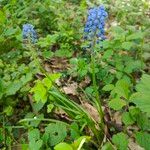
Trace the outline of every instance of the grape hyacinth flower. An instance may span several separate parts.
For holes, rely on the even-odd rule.
[[[34,26],[30,24],[25,24],[24,23],[22,32],[23,40],[28,40],[33,44],[35,44],[37,40],[37,35],[35,29],[34,31]]]
[[[93,39],[97,38],[96,39],[96,43],[99,43],[99,41],[102,41],[106,39],[105,36],[105,31],[104,29],[105,25],[105,21],[108,15],[106,11],[105,10],[104,6],[101,5],[101,6],[96,7],[89,9],[88,14],[87,20],[85,25],[84,32],[84,39],[89,41],[91,42],[90,45],[94,44],[93,43]]]

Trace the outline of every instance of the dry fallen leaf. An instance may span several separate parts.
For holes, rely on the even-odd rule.
[[[65,86],[62,88],[65,94],[77,95],[77,90],[78,86],[77,83],[73,83],[71,84],[67,84],[69,85]]]
[[[95,107],[90,104],[87,102],[82,102],[82,104],[81,104],[83,108],[87,111],[96,122],[99,122],[100,121],[99,118],[100,120],[98,112]]]
[[[81,83],[79,85],[80,88],[84,88],[90,84],[91,80],[87,75],[83,81],[81,81]]]
[[[115,112],[113,116],[112,117],[112,121],[116,123],[116,124],[120,124],[121,126],[122,122],[122,117],[120,112]]]
[[[134,142],[135,141],[131,138],[130,137],[128,147],[132,150],[145,150],[141,147],[136,143]]]

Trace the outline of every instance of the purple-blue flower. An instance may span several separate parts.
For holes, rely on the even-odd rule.
[[[35,42],[36,44],[37,39],[37,35],[35,29],[34,31],[34,26],[30,24],[25,24],[24,23],[22,32],[23,40],[30,40],[30,42],[34,44]]]
[[[96,7],[89,9],[87,19],[84,30],[84,38],[85,36],[87,40],[93,40],[94,37],[97,37],[97,41],[100,41],[105,39],[105,31],[104,29],[105,25],[105,21],[108,15],[106,11],[105,10],[104,6],[101,5],[101,6]]]

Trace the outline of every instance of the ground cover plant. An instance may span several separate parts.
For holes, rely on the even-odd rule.
[[[150,28],[149,30],[150,22],[150,4],[148,0],[91,0],[24,0],[0,0],[0,149],[5,150],[100,150],[150,150],[150,47]]]

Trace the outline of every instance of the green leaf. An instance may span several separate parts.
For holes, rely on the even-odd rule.
[[[113,50],[107,50],[104,52],[103,59],[109,59],[113,54]]]
[[[6,29],[5,36],[10,36],[15,34],[17,30],[18,29],[14,29],[13,27],[10,27],[7,31]]]
[[[115,135],[113,135],[112,140],[112,141],[116,146],[118,150],[127,150],[128,143],[128,139],[127,135],[121,132],[122,133],[119,133]]]
[[[47,104],[47,113],[50,113],[54,107],[54,105],[53,104],[49,104],[48,106]]]
[[[44,78],[43,81],[44,85],[49,89],[52,87],[52,83],[50,79],[48,78]]]
[[[126,102],[119,98],[115,98],[111,100],[108,105],[109,105],[109,107],[115,110],[119,110],[123,108],[122,107],[126,105]]]
[[[37,80],[35,85],[31,90],[32,93],[33,91],[35,100],[37,102],[41,101],[41,102],[45,103],[47,99],[47,90],[44,86],[42,82],[43,81]]]
[[[132,42],[125,42],[123,43],[122,44],[122,48],[126,50],[130,50],[133,44]]]
[[[40,138],[40,133],[38,129],[34,129],[32,130],[28,133],[29,145],[30,150],[40,150],[40,149],[42,146],[43,142]]]
[[[131,101],[142,111],[148,113],[149,117],[150,115],[150,75],[148,75],[144,74],[141,79],[141,81],[137,84],[136,88],[137,92],[131,95],[133,96],[130,97],[130,101]]]
[[[76,139],[80,137],[80,131],[77,123],[73,122],[75,123],[72,123],[70,127],[71,133],[71,137],[72,139]]]
[[[123,97],[127,99],[128,99],[129,95],[129,84],[126,82],[128,81],[126,81],[122,79],[123,80],[119,80],[116,84],[115,88],[114,89],[115,93],[119,96],[117,97]]]
[[[6,94],[7,96],[16,94],[16,93],[22,86],[23,85],[21,81],[16,80],[16,81],[13,82],[9,84],[8,88],[7,86]]]
[[[113,145],[109,142],[105,143],[101,149],[102,150],[116,150],[111,146]]]
[[[122,115],[122,120],[124,124],[128,126],[129,125],[131,125],[135,122],[132,118],[129,112],[124,112]]]
[[[61,143],[60,143],[54,147],[54,150],[73,150],[73,148],[68,144],[63,142]]]
[[[6,113],[7,116],[11,116],[13,113],[13,107],[11,106],[6,106],[8,107],[4,108],[3,112]]]
[[[56,73],[54,74],[49,74],[47,78],[51,78],[49,79],[54,82],[61,77],[61,74],[60,73]]]
[[[136,120],[137,122],[138,127],[144,131],[149,131],[150,129],[150,120],[148,116],[144,113],[143,115],[143,113],[139,113],[137,116]]]
[[[114,85],[112,84],[107,84],[109,85],[106,85],[101,89],[105,91],[110,91],[114,89]]]
[[[126,37],[126,40],[132,40],[139,39],[143,39],[144,35],[141,31],[139,31],[137,32],[132,34]]]
[[[75,141],[74,142],[72,145],[75,150],[78,149],[76,150],[80,150],[85,142],[89,141],[91,138],[92,137],[86,136],[82,136],[80,137]]]
[[[65,137],[66,139],[67,134],[67,130],[65,125],[61,123],[52,123],[48,125],[45,129],[45,136],[47,137],[48,141],[48,143],[52,146],[53,146],[63,141],[64,141]]]
[[[5,13],[4,12],[0,10],[0,24],[3,24],[5,22],[6,18]]]
[[[146,150],[150,150],[150,134],[149,134],[145,132],[137,132],[135,136],[136,140],[140,146],[144,148]]]
[[[44,58],[49,59],[52,57],[53,57],[54,53],[51,51],[44,51],[42,54]]]

